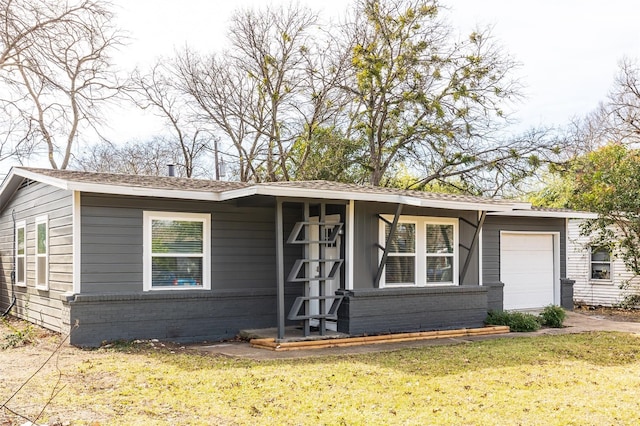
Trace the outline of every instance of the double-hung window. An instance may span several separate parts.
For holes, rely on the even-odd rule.
[[[608,248],[592,246],[590,253],[590,260],[591,280],[611,281],[611,254]]]
[[[26,237],[27,239],[26,230],[26,221],[20,221],[15,223],[15,284],[21,286],[26,286]]]
[[[48,273],[49,268],[48,249],[49,245],[48,218],[45,214],[45,216],[36,217],[35,226],[36,224],[36,245],[35,249],[36,265],[36,288],[43,290],[48,290],[49,286]]]
[[[414,285],[416,281],[416,223],[404,222],[399,222],[397,226],[395,234],[393,238],[389,240],[390,225],[384,222],[385,228],[384,233],[386,242],[389,246],[389,251],[385,269],[385,283],[389,285]]]
[[[453,223],[426,223],[426,254],[426,284],[453,283],[455,259],[454,246],[455,236]]]
[[[411,216],[400,216],[393,239],[389,237],[393,216],[384,216],[380,223],[381,247],[388,247],[388,255],[381,283],[382,287],[405,286],[450,285],[457,285],[458,245],[458,220],[454,218],[442,218]]]
[[[193,289],[211,289],[210,270],[210,214],[160,212],[144,212],[144,290]]]

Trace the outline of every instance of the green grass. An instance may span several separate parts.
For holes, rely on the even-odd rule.
[[[76,351],[76,361],[68,364],[62,380],[67,385],[47,409],[47,417],[67,418],[73,424],[158,424],[284,424],[288,425],[471,424],[559,424],[639,424],[638,391],[640,387],[640,337],[616,332],[571,335],[504,338],[450,346],[437,346],[361,355],[256,362],[190,353],[148,349],[144,346],[123,346],[95,351]],[[54,373],[50,373],[29,396],[29,406],[36,406],[39,398],[46,399]],[[0,398],[8,391],[0,391]]]

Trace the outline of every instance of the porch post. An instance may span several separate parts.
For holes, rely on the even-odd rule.
[[[326,243],[324,242],[327,238],[324,223],[326,219],[326,204],[322,201],[320,204],[318,236],[319,235],[318,240],[322,242],[318,243],[319,253],[319,259],[326,259]],[[326,295],[326,291],[327,281],[322,279],[318,280],[318,294],[321,298]],[[326,299],[319,299],[318,302],[319,313],[321,316],[327,313],[326,310]],[[323,337],[326,333],[326,318],[320,318],[319,325],[319,334]],[[323,261],[318,262],[319,272],[319,277],[325,277],[327,272]]]
[[[303,219],[305,224],[304,229],[305,235],[304,239],[308,242],[304,244],[304,259],[309,260],[311,253],[311,244],[310,213],[310,205],[308,201],[305,201],[303,205]],[[304,315],[307,317],[311,314],[310,309],[310,302],[308,298],[311,296],[311,283],[310,279],[312,274],[310,261],[305,263],[305,277],[307,277],[307,281],[304,281],[303,295],[305,299],[304,306]],[[306,318],[303,323],[303,335],[306,337],[311,334],[311,327],[309,318]]]
[[[386,264],[387,259],[389,252],[389,241],[394,238],[396,231],[398,222],[403,208],[403,204],[398,204],[396,212],[393,220],[390,226],[390,230],[388,240],[385,245],[382,257],[378,269],[375,279],[374,286],[375,288],[379,288],[383,270]]]
[[[467,273],[469,265],[479,238],[480,230],[481,232],[486,216],[486,211],[481,211],[479,221],[475,231],[471,246],[470,246],[468,254],[459,277],[459,282],[461,286]],[[479,264],[482,264],[482,259],[479,258]]]
[[[280,198],[276,198],[276,251],[277,273],[277,333],[278,339],[284,339],[285,335],[285,313],[284,290],[285,279],[284,278],[284,249],[283,226],[282,200]]]

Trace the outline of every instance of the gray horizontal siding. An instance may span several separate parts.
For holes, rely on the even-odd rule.
[[[149,199],[130,197],[82,195],[82,293],[129,292],[142,291],[143,269],[143,214],[144,210],[204,213],[211,213],[211,256],[212,290],[269,288],[274,289],[276,285],[275,230],[275,210],[273,206],[261,204],[253,205],[246,203],[239,205],[235,202],[204,202],[173,200]],[[290,229],[299,218],[300,205],[287,205],[285,212],[285,230]],[[300,247],[285,247],[288,259],[299,257]],[[292,264],[293,260],[288,260],[286,264]]]
[[[14,230],[12,212],[14,212],[16,221],[26,221],[27,267],[27,287],[16,287],[15,293],[17,301],[16,306],[12,312],[18,316],[53,330],[61,331],[62,294],[73,289],[72,278],[73,247],[72,228],[72,192],[58,189],[42,183],[33,182],[17,190],[13,197],[0,213],[0,308],[3,312],[11,301],[11,285],[10,274],[13,269],[14,255]],[[48,215],[49,248],[49,291],[35,290],[35,218],[42,215]]]
[[[559,218],[538,218],[495,216],[488,216],[484,224],[482,234],[482,257],[483,263],[482,274],[484,283],[493,283],[500,282],[500,231],[541,232],[558,232],[560,235],[560,271],[561,277],[566,277],[566,240],[565,219]]]
[[[378,266],[380,249],[378,247],[379,220],[378,215],[385,214],[394,215],[398,206],[391,204],[364,202],[356,202],[355,208],[354,228],[355,232],[354,249],[355,256],[353,260],[354,274],[354,289],[373,289]],[[402,211],[402,215],[413,216],[444,217],[463,218],[475,225],[478,221],[478,213],[474,211],[462,211],[422,208],[405,206]],[[462,246],[470,247],[474,236],[475,228],[460,220],[459,225],[459,242]],[[478,285],[478,254],[477,246],[475,252],[471,254],[472,258],[468,271],[463,284]],[[460,272],[469,254],[467,250],[461,247],[459,251],[459,270]]]

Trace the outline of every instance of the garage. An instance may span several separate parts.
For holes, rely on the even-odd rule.
[[[505,310],[541,308],[550,304],[558,304],[559,298],[559,234],[553,233],[500,232],[500,281],[504,283],[503,304]]]

